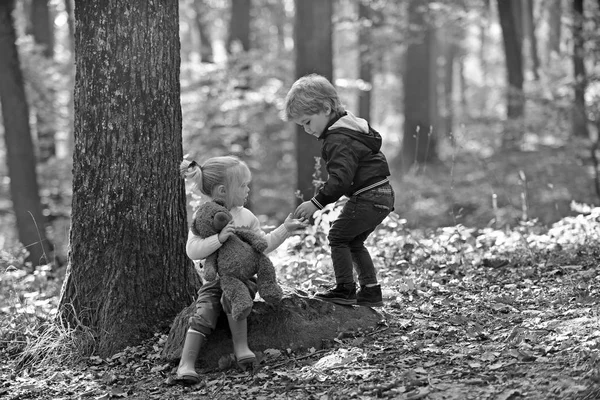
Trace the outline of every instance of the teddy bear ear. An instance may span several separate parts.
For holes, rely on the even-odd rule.
[[[225,206],[225,202],[223,200],[219,199],[215,199],[214,202],[223,207]]]

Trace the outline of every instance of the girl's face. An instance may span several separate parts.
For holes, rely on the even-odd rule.
[[[241,207],[246,203],[250,189],[249,190],[250,178],[246,178],[248,179],[243,179],[241,183],[232,185],[233,187],[230,188],[229,197],[231,200],[231,207]]]
[[[324,131],[331,118],[331,110],[328,105],[325,110],[317,114],[303,115],[297,118],[293,119],[293,122],[303,127],[306,133],[307,133],[318,138]]]

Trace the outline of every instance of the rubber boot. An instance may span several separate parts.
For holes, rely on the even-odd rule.
[[[177,371],[177,379],[187,384],[194,384],[200,382],[200,378],[195,369],[195,363],[200,349],[206,340],[206,336],[200,332],[190,328],[187,332],[181,357]]]
[[[235,358],[239,368],[245,371],[249,366],[252,370],[256,363],[256,355],[248,348],[247,329],[247,319],[245,318],[241,320],[235,320],[232,316],[228,314],[227,317],[232,337]]]

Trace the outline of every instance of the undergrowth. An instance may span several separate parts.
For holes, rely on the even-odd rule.
[[[572,208],[578,215],[564,218],[547,228],[533,221],[524,222],[512,229],[468,228],[460,225],[420,230],[407,228],[406,221],[393,212],[367,241],[387,297],[392,303],[402,301],[401,296],[424,285],[428,287],[439,286],[473,268],[482,266],[499,268],[509,264],[523,269],[549,269],[566,265],[577,264],[587,267],[595,265],[600,254],[600,208],[573,203]],[[92,354],[94,347],[92,335],[83,326],[66,327],[56,320],[56,310],[63,278],[61,270],[57,272],[48,267],[38,267],[34,273],[29,273],[23,262],[24,256],[3,251],[0,255],[1,272],[0,277],[0,357],[9,361],[15,372],[26,370],[33,371],[49,363],[63,363],[67,360],[77,361],[82,355]],[[327,236],[330,224],[339,214],[343,202],[337,202],[316,213],[314,224],[301,234],[291,237],[280,249],[270,254],[282,283],[314,293],[320,286],[332,284],[332,271]],[[434,272],[443,268],[448,271],[447,276],[433,278]]]

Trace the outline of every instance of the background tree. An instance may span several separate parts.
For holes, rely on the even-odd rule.
[[[324,76],[333,82],[333,62],[332,57],[333,51],[332,36],[333,28],[332,24],[333,6],[333,0],[295,0],[296,16],[294,30],[294,41],[296,53],[295,74],[297,78],[312,73],[316,73]],[[306,201],[314,196],[313,175],[315,171],[315,157],[320,157],[320,144],[315,138],[305,133],[303,127],[296,125],[297,188]]]
[[[250,22],[251,0],[231,0],[231,11],[229,27],[229,34],[227,42],[227,49],[231,54],[234,43],[238,43],[243,51],[247,51],[251,48],[250,39]]]
[[[214,63],[214,56],[211,36],[209,32],[209,26],[206,16],[206,12],[207,6],[203,0],[192,0],[192,4],[194,11],[194,19],[200,40],[200,47],[199,51],[202,62],[210,63]]]
[[[409,28],[407,33],[406,68],[403,78],[404,96],[404,129],[402,147],[402,168],[405,172],[414,164],[430,163],[437,158],[436,150],[437,120],[437,63],[435,45],[435,31],[434,26],[429,19],[433,16],[429,11],[429,2],[423,2],[419,0],[411,0],[408,5],[408,22]]]
[[[543,2],[546,9],[547,17],[546,17],[548,28],[548,35],[546,45],[546,59],[545,57],[546,64],[549,64],[551,60],[551,55],[554,53],[557,57],[561,51],[560,47],[562,36],[562,25],[561,21],[562,13],[562,4],[563,0],[549,0]]]
[[[28,260],[35,266],[51,262],[46,237],[46,220],[42,213],[36,169],[36,164],[29,124],[29,108],[26,98],[18,51],[16,45],[16,36],[12,14],[14,7],[14,0],[0,0],[0,65],[0,100],[2,104],[2,111],[7,163],[10,179],[10,190],[17,228],[19,240],[26,247],[29,252]]]
[[[519,145],[523,133],[522,128],[522,121],[524,116],[523,75],[522,48],[522,25],[517,16],[521,12],[520,4],[515,0],[509,0],[505,1],[498,1],[497,3],[504,47],[507,78],[506,98],[507,106],[507,124],[502,139],[502,146],[505,148],[513,148]]]
[[[587,78],[585,64],[585,54],[583,30],[584,30],[584,11],[583,0],[572,0],[573,36],[573,57],[574,89],[574,102],[572,110],[572,133],[574,136],[587,138],[589,134],[587,124],[587,118],[585,108],[585,94],[587,83]]]
[[[179,74],[178,2],[174,0],[156,2],[138,1],[79,2],[75,9],[76,29],[75,144],[73,163],[73,196],[69,262],[59,306],[61,320],[73,327],[82,324],[94,334],[99,355],[106,356],[155,333],[172,317],[191,301],[198,284],[198,277],[185,253],[186,220],[183,182],[178,175],[178,165],[182,158]]]
[[[36,118],[36,127],[38,142],[38,157],[41,162],[45,162],[56,155],[55,128],[52,116],[54,113],[54,95],[52,91],[48,89],[44,91],[44,96],[36,102],[35,112]],[[53,19],[51,14],[48,0],[32,0],[30,7],[30,19],[29,32],[33,37],[36,44],[40,46],[42,55],[49,60],[53,59],[54,49],[54,44]]]
[[[441,87],[440,106],[440,126],[439,130],[444,137],[452,137],[454,129],[454,118],[456,106],[454,101],[456,64],[460,63],[460,59],[462,40],[464,33],[461,26],[461,17],[456,13],[449,13],[444,16],[440,16],[438,44],[441,62],[440,75],[443,80]],[[480,27],[482,41],[487,35],[484,33],[487,29],[482,28],[488,24],[482,24]],[[483,69],[485,66],[485,59],[479,59]],[[482,76],[482,84],[486,86],[485,76]],[[480,49],[480,58],[485,56],[482,49]]]
[[[372,35],[373,21],[371,17],[371,10],[370,6],[359,0],[358,5],[359,33],[358,39],[359,63],[359,78],[361,82],[359,89],[359,98],[358,115],[368,121],[371,121],[371,90],[373,83],[373,55],[371,47],[372,45]]]
[[[522,5],[523,15],[524,31],[525,33],[524,38],[526,38],[529,57],[531,64],[531,69],[534,80],[539,80],[540,76],[539,74],[540,62],[538,52],[538,43],[535,31],[536,25],[536,20],[534,17],[534,0],[523,0]]]

